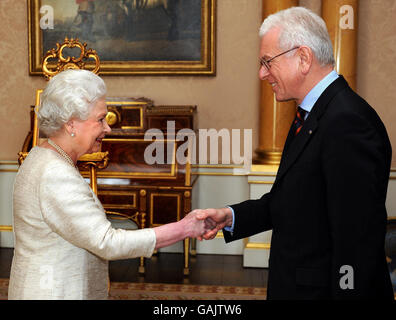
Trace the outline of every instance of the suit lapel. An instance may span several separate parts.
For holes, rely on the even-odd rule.
[[[295,136],[289,144],[288,148],[283,153],[280,165],[277,176],[277,180],[282,178],[282,177],[296,160],[300,154],[304,149],[305,146],[310,139],[314,134],[318,126],[317,120],[310,114],[308,118],[304,123],[304,124],[297,136]]]
[[[283,150],[283,153],[286,153],[288,148],[291,144],[295,136],[294,120],[291,125],[290,129],[285,142]]]
[[[314,136],[319,124],[320,119],[326,110],[329,103],[337,93],[347,87],[348,85],[344,78],[340,75],[334,82],[329,85],[316,102],[303,126],[297,136],[294,137],[293,123],[289,133],[285,145],[275,183],[279,181],[286,173],[295,162],[301,153],[302,153],[310,139]]]

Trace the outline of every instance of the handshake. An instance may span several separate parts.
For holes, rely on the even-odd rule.
[[[154,228],[156,236],[156,244],[155,249],[157,249],[168,246],[186,238],[196,238],[201,241],[204,239],[207,240],[213,239],[216,235],[218,231],[227,226],[231,226],[233,221],[232,211],[228,208],[223,208],[219,209],[198,209],[194,210],[188,214],[182,219],[176,222],[167,224]]]
[[[185,220],[186,226],[185,224],[186,237],[195,238],[201,241],[204,239],[207,240],[211,240],[216,236],[217,232],[225,227],[231,227],[233,220],[232,212],[230,208],[223,208],[219,209],[198,209],[191,211],[188,215],[184,217],[181,221]]]

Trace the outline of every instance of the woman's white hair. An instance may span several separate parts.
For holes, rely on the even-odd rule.
[[[49,137],[58,131],[66,123],[71,119],[75,118],[83,120],[87,119],[92,108],[98,100],[105,97],[106,93],[106,86],[103,80],[91,71],[70,69],[61,72],[52,78],[41,95],[41,101],[40,105],[36,111],[40,132]]]
[[[280,28],[279,43],[279,49],[286,50],[303,45],[311,48],[316,58],[322,66],[330,65],[334,66],[335,63],[332,44],[324,20],[310,10],[303,7],[292,7],[268,16],[264,21],[261,26],[259,34],[262,37],[270,30],[274,28]]]

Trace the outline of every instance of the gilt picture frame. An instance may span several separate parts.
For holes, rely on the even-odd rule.
[[[100,60],[100,75],[197,75],[216,76],[215,54],[216,44],[215,40],[216,10],[216,0],[51,0],[28,0],[29,52],[29,75],[42,75],[42,61],[47,51],[56,47],[56,43],[62,43],[65,38],[78,38],[80,42],[87,43],[87,47],[96,50]],[[70,56],[78,56],[79,52],[73,52],[71,48]],[[87,62],[88,70],[91,62]]]

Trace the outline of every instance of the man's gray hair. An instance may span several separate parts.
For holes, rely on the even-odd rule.
[[[106,93],[106,86],[103,80],[91,71],[70,69],[61,72],[52,78],[41,95],[41,102],[39,107],[35,109],[38,119],[40,133],[50,137],[60,129],[66,123],[71,119],[75,118],[83,120],[87,119],[92,108],[98,100],[105,97]]]
[[[332,44],[324,20],[310,10],[303,7],[294,7],[277,12],[267,17],[262,24],[260,30],[260,36],[262,37],[270,30],[274,28],[280,28],[279,43],[279,49],[286,50],[303,45],[311,48],[316,58],[322,66],[330,65],[334,66],[335,63]]]

